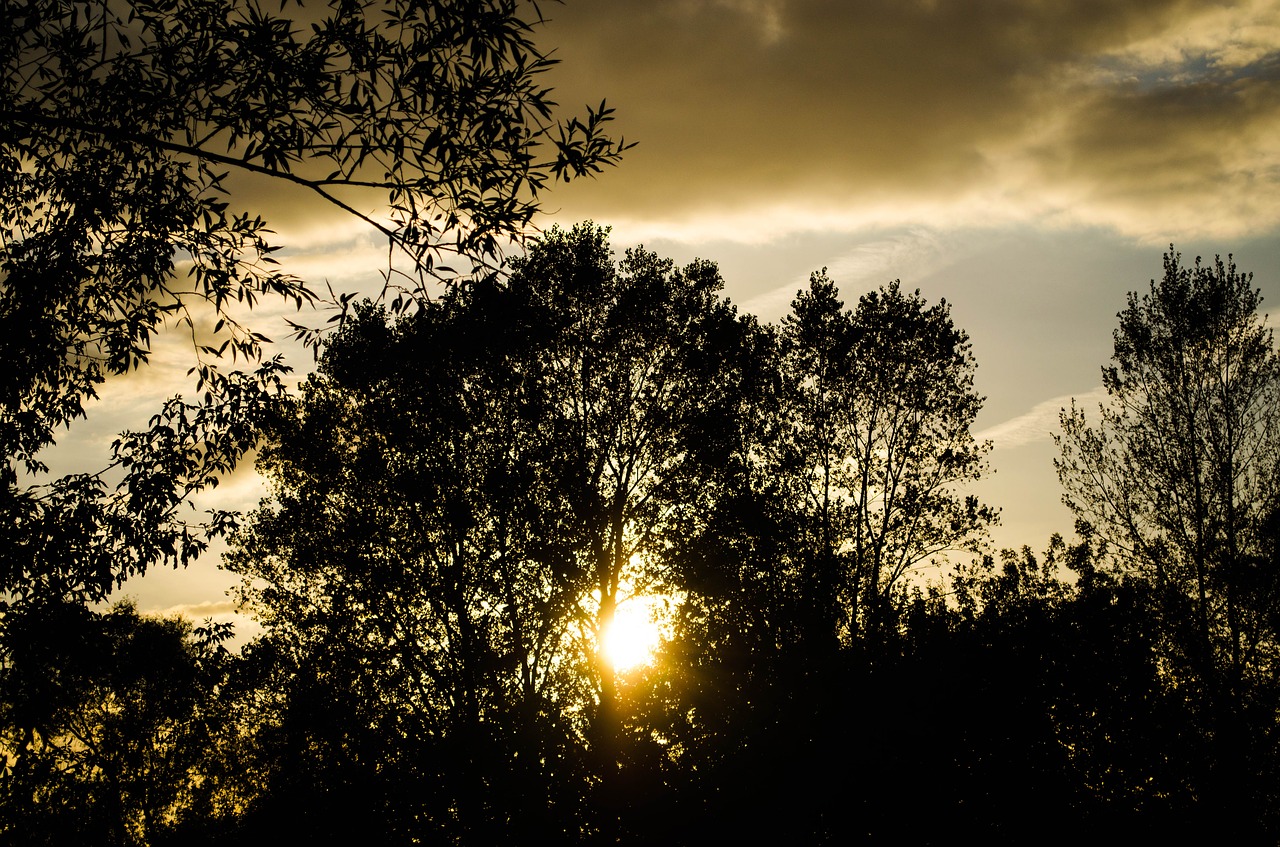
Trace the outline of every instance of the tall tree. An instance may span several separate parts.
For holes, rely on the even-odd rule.
[[[246,597],[289,667],[307,669],[291,688],[282,719],[330,700],[332,756],[311,766],[349,780],[354,770],[381,785],[402,782],[394,795],[408,801],[383,818],[389,840],[408,839],[415,815],[455,838],[485,840],[498,832],[536,831],[539,817],[566,813],[548,792],[556,780],[572,777],[572,705],[584,702],[585,675],[572,649],[570,629],[585,585],[557,528],[565,521],[556,505],[544,371],[532,336],[505,292],[492,280],[456,290],[389,326],[384,311],[368,307],[326,345],[319,372],[307,382],[295,412],[282,418],[263,451],[260,468],[273,483],[274,502],[255,513],[227,562],[248,579]]]
[[[586,174],[615,161],[622,147],[602,132],[610,111],[602,104],[581,119],[559,119],[540,75],[554,62],[532,44],[531,29],[541,20],[537,4],[508,0],[422,4],[413,0],[375,0],[262,4],[254,0],[104,0],[86,5],[65,0],[18,0],[0,9],[0,123],[0,360],[0,516],[4,534],[0,589],[102,599],[120,581],[162,559],[184,562],[229,521],[221,514],[200,527],[181,519],[176,506],[235,464],[254,440],[255,429],[277,399],[283,365],[271,359],[248,373],[227,372],[222,353],[258,362],[265,338],[243,321],[241,308],[277,296],[300,306],[317,299],[313,288],[275,264],[266,223],[253,209],[253,190],[232,194],[230,174],[297,191],[370,224],[407,260],[388,269],[388,286],[415,298],[430,279],[452,273],[437,263],[439,256],[458,253],[466,267],[493,265],[506,239],[524,233],[550,181]],[[34,486],[56,429],[77,419],[104,380],[148,362],[156,333],[178,325],[191,331],[198,401],[168,403],[145,431],[121,439],[110,458],[125,478],[115,487],[98,475],[75,475]]]
[[[1231,259],[1184,266],[1173,249],[1164,258],[1164,274],[1141,298],[1133,292],[1115,330],[1112,364],[1102,370],[1108,398],[1093,420],[1074,405],[1062,414],[1057,467],[1066,503],[1111,546],[1113,570],[1142,579],[1154,588],[1166,672],[1205,708],[1206,729],[1222,740],[1221,761],[1227,769],[1239,767],[1249,745],[1240,736],[1244,710],[1254,711],[1274,745],[1275,695],[1280,574],[1276,566],[1274,529],[1280,503],[1280,357],[1258,308],[1261,300],[1249,274],[1239,273]],[[1240,793],[1239,785],[1223,788],[1228,793]]]
[[[542,356],[551,365],[551,406],[556,410],[561,473],[559,491],[574,517],[578,556],[592,583],[591,640],[596,643],[611,623],[617,606],[626,596],[656,589],[671,525],[682,509],[696,508],[700,488],[696,481],[707,456],[719,450],[731,433],[724,425],[736,398],[723,366],[736,355],[751,322],[739,319],[734,308],[717,296],[723,283],[714,264],[699,260],[684,268],[643,249],[631,249],[615,264],[605,231],[587,223],[570,231],[552,230],[527,257],[516,261],[511,286],[553,330]],[[611,712],[616,695],[612,667],[598,649],[595,663],[603,713]]]
[[[679,588],[684,595],[675,636],[652,676],[647,703],[659,734],[668,739],[676,817],[695,841],[731,837],[799,838],[816,843],[837,839],[850,818],[871,829],[884,813],[880,799],[849,800],[824,767],[832,758],[853,757],[909,769],[912,764],[895,757],[896,739],[882,738],[883,705],[893,695],[874,686],[899,684],[881,641],[900,634],[908,571],[945,551],[975,544],[994,514],[963,492],[964,483],[980,474],[987,446],[975,442],[969,430],[981,401],[972,390],[973,363],[965,335],[952,325],[946,303],[930,306],[894,285],[863,297],[856,311],[845,310],[833,281],[815,273],[778,331],[752,332],[725,373],[734,386],[735,406],[720,422],[727,435],[714,472],[700,478],[698,507],[678,525],[683,541],[672,548]],[[732,829],[743,808],[752,810],[741,831]]]
[[[587,224],[568,232],[553,228],[514,264],[511,276],[457,288],[397,321],[370,307],[326,345],[319,373],[306,384],[301,401],[273,430],[260,465],[274,484],[275,500],[254,514],[228,562],[248,579],[247,596],[268,630],[267,642],[286,656],[293,702],[283,704],[280,726],[324,699],[361,717],[336,721],[335,753],[349,758],[343,769],[378,766],[399,783],[424,786],[398,815],[401,836],[416,812],[459,837],[489,840],[501,833],[563,836],[567,827],[610,825],[617,801],[622,739],[618,683],[600,645],[619,602],[656,587],[674,514],[697,492],[695,456],[709,452],[727,395],[716,374],[723,342],[737,338],[738,316],[716,297],[721,283],[714,266],[701,261],[684,269],[639,249],[614,262],[603,230]],[[603,794],[586,803],[593,782],[603,783]]]
[[[780,457],[780,469],[795,480],[809,558],[808,577],[829,638],[848,641],[892,626],[906,575],[914,568],[948,551],[978,544],[997,513],[963,492],[963,485],[981,477],[990,445],[975,442],[970,430],[983,400],[973,389],[974,362],[966,333],[954,326],[946,301],[928,306],[918,292],[906,294],[897,282],[861,297],[855,310],[845,310],[833,282],[823,272],[812,275],[808,292],[800,292],[782,326],[782,373],[786,394],[784,410],[791,434]]]

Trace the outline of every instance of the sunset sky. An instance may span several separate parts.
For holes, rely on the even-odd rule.
[[[559,187],[545,197],[550,221],[570,224],[587,218],[612,227],[617,250],[637,243],[682,262],[699,256],[719,262],[731,300],[769,322],[779,319],[810,272],[826,266],[850,306],[861,294],[892,279],[952,304],[953,318],[972,338],[979,391],[988,397],[977,434],[994,440],[993,475],[978,492],[1004,513],[994,544],[1043,548],[1051,532],[1071,532],[1052,465],[1057,412],[1073,396],[1096,405],[1116,315],[1130,290],[1145,290],[1171,241],[1186,258],[1232,253],[1280,316],[1280,3],[1141,0],[571,0],[565,6],[547,5],[539,38],[563,62],[545,77],[567,110],[606,98],[618,114],[612,131],[639,145],[597,179]],[[340,287],[369,285],[383,249],[348,221],[315,220],[308,198],[272,197],[275,224],[292,271]],[[207,561],[188,573],[160,573],[125,587],[145,611],[187,607],[195,616],[228,610],[221,593],[233,581]],[[164,394],[189,364],[176,360],[106,391],[81,439],[106,439],[130,413]],[[251,474],[241,473],[219,494],[221,505],[251,504],[261,492]]]
[[[1050,532],[1071,532],[1071,515],[1060,505],[1051,440],[1059,409],[1074,396],[1096,405],[1116,315],[1130,290],[1146,289],[1171,241],[1186,258],[1234,253],[1240,268],[1253,271],[1270,309],[1280,305],[1280,2],[1209,3],[1156,0],[1031,0],[822,2],[815,0],[667,0],[641,3],[603,1],[551,7],[546,35],[563,63],[552,74],[561,103],[575,105],[605,96],[618,111],[617,130],[639,143],[617,170],[555,191],[550,204],[564,223],[589,218],[612,226],[617,244],[639,243],[680,260],[701,256],[719,262],[734,302],[766,319],[777,320],[812,270],[827,266],[851,306],[863,292],[894,279],[952,304],[955,321],[969,332],[978,363],[977,386],[988,399],[977,429],[995,442],[992,478],[980,492],[1004,513],[996,544],[1044,546]]]

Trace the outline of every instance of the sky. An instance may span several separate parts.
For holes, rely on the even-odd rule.
[[[544,78],[568,111],[605,100],[617,111],[612,131],[637,144],[618,167],[547,193],[543,226],[590,220],[611,227],[617,252],[636,243],[683,263],[697,256],[718,262],[731,300],[767,321],[779,320],[812,271],[827,267],[849,306],[862,294],[897,278],[932,302],[944,297],[973,343],[978,391],[988,398],[974,430],[993,443],[990,477],[974,490],[1003,513],[992,546],[1044,548],[1051,533],[1072,531],[1052,464],[1058,411],[1073,399],[1096,406],[1116,318],[1130,291],[1145,291],[1172,243],[1185,259],[1231,253],[1280,317],[1280,0],[858,0],[570,0],[564,5],[542,4],[547,20],[537,37],[561,62]],[[318,217],[310,198],[285,192],[265,199],[289,268],[320,285],[367,287],[386,250],[351,222]],[[206,560],[185,573],[158,572],[124,587],[143,610],[229,615],[224,590],[236,580]],[[96,438],[100,447],[150,397],[162,398],[188,364],[182,362],[111,385],[66,457]],[[216,495],[221,506],[252,505],[263,489],[247,469],[235,475]]]
[[[780,319],[810,272],[826,266],[848,303],[893,279],[951,304],[954,320],[970,334],[977,363],[977,388],[988,398],[975,430],[993,441],[992,474],[978,492],[1004,513],[994,545],[1043,547],[1052,532],[1071,533],[1072,516],[1060,502],[1051,434],[1071,397],[1093,407],[1102,398],[1100,368],[1111,355],[1111,333],[1128,292],[1146,290],[1171,242],[1185,259],[1231,253],[1264,292],[1264,307],[1280,301],[1280,2],[1169,2],[1165,0],[828,0],[599,0],[549,7],[546,34],[561,63],[552,75],[560,102],[570,107],[607,98],[620,133],[638,144],[614,172],[560,189],[549,199],[562,223],[588,218],[612,226],[616,244],[637,243],[681,261],[698,255],[719,262],[733,301],[766,320]]]

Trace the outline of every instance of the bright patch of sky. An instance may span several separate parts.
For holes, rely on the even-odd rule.
[[[988,397],[975,429],[994,441],[993,476],[974,490],[1004,511],[997,545],[1042,547],[1051,532],[1071,533],[1071,517],[1060,504],[1050,434],[1070,397],[1093,404],[1118,310],[1162,271],[1161,256],[1172,241],[1185,259],[1231,253],[1263,290],[1266,309],[1280,305],[1280,0],[1198,3],[1175,0],[1114,0],[1086,3],[1000,0],[966,3],[890,0],[650,0],[645,3],[572,1],[544,9],[551,21],[541,32],[561,63],[546,79],[566,108],[606,98],[618,110],[613,130],[639,143],[618,168],[548,193],[542,226],[590,219],[612,226],[616,251],[638,243],[683,263],[700,256],[719,263],[732,301],[766,321],[778,321],[811,273],[826,266],[849,307],[865,292],[897,278],[932,302],[944,297],[974,346],[978,391]],[[282,263],[318,288],[376,291],[388,257],[377,239],[307,198],[287,191],[239,195],[278,229]],[[109,409],[149,404],[181,381],[187,360],[137,378],[133,399],[103,395],[104,428],[75,437],[91,440],[119,425]],[[174,576],[144,600],[150,579],[126,586],[144,610],[220,601],[191,595]],[[311,366],[306,353],[289,352],[300,371]],[[251,501],[249,481],[227,488]]]

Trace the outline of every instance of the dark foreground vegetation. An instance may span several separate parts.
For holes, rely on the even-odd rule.
[[[1064,412],[1060,474],[1080,518],[1075,542],[984,558],[973,552],[993,514],[961,489],[981,472],[986,447],[971,439],[973,360],[944,303],[931,306],[893,283],[845,310],[828,278],[816,273],[779,327],[763,327],[722,300],[713,264],[680,267],[638,249],[614,263],[603,231],[587,225],[546,235],[508,276],[456,288],[398,319],[367,303],[325,345],[318,372],[268,420],[259,463],[273,494],[241,527],[227,561],[266,632],[236,655],[225,650],[226,628],[141,617],[126,605],[98,613],[65,598],[13,604],[5,614],[6,833],[24,843],[199,843],[216,840],[404,843],[797,841],[938,843],[964,833],[1003,843],[1115,836],[1274,839],[1277,585],[1273,407],[1280,397],[1280,370],[1247,281],[1228,266],[1182,268],[1171,254],[1163,280],[1122,314],[1107,408],[1092,426],[1080,411]],[[618,606],[643,593],[668,599],[667,639],[651,663],[616,672],[598,645]],[[960,565],[933,571],[947,550]]]
[[[1249,278],[1227,263],[1185,265],[1171,250],[1160,280],[1121,313],[1103,409],[1064,411],[1059,442],[1063,494],[1079,518],[1071,541],[984,556],[993,509],[966,494],[990,447],[973,439],[975,361],[948,308],[892,283],[845,306],[833,281],[817,272],[779,326],[764,326],[723,300],[717,267],[701,260],[683,268],[640,248],[615,257],[601,228],[550,230],[505,264],[501,246],[529,229],[545,186],[611,166],[627,146],[606,136],[607,107],[562,119],[537,76],[552,63],[532,42],[538,7],[513,1],[259,4],[234,0],[20,0],[0,9],[0,363],[0,840],[14,844],[938,843],[969,835],[999,844],[1127,837],[1260,843],[1280,838],[1277,736],[1280,606],[1280,364]],[[382,295],[364,304],[339,294],[332,329],[296,328],[318,353],[318,371],[293,393],[245,315],[262,297],[314,305],[320,294],[276,265],[264,221],[235,202],[287,187],[358,218],[362,207],[391,247]],[[52,476],[45,452],[105,383],[147,365],[155,335],[175,326],[192,336],[194,392],[166,403],[142,430],[120,434],[101,471]],[[220,536],[264,634],[232,653],[228,626],[143,617],[113,594],[150,567],[185,564]],[[661,601],[665,641],[648,663],[616,668],[600,646],[611,624],[643,596]],[[252,515],[194,514],[190,502],[255,449],[271,495]]]

